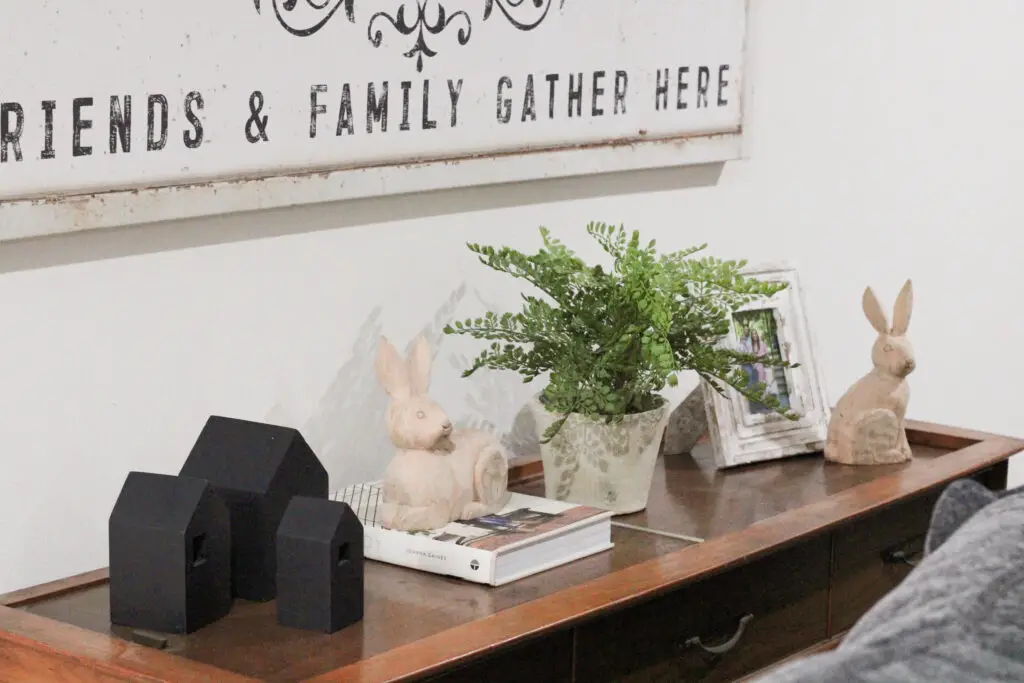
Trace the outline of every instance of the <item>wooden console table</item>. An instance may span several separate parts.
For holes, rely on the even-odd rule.
[[[827,463],[816,455],[721,472],[687,454],[660,458],[648,510],[616,520],[630,526],[613,528],[614,550],[495,589],[372,562],[367,567],[365,621],[331,636],[278,627],[273,605],[238,602],[229,617],[187,637],[171,636],[164,650],[130,642],[131,632],[110,628],[105,570],[2,596],[0,605],[0,682],[63,681],[353,681],[368,683],[421,680],[437,683],[579,683],[736,680],[799,653],[833,642],[910,571],[910,563],[920,550],[934,500],[945,483],[970,476],[995,489],[1005,488],[1008,457],[1024,449],[1023,440],[917,422],[908,424],[916,460],[904,465],[856,469]],[[535,494],[544,490],[537,476],[518,482],[515,489]],[[696,545],[680,536],[698,536],[707,540]]]

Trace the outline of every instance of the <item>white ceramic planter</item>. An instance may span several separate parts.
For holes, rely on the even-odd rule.
[[[619,422],[610,424],[575,414],[571,415],[553,440],[540,446],[544,469],[545,495],[549,498],[607,509],[618,515],[640,511],[646,507],[657,457],[670,412],[666,401],[658,408],[649,412],[626,416]],[[533,408],[540,435],[559,417],[547,411],[536,396],[533,401]]]

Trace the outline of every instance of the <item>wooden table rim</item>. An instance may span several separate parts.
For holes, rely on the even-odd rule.
[[[410,680],[464,663],[492,651],[553,630],[568,627],[596,613],[625,606],[717,572],[749,562],[808,537],[828,531],[840,523],[862,517],[909,494],[931,490],[1002,461],[1024,449],[1024,440],[908,419],[907,430],[910,443],[958,451],[956,459],[937,459],[935,466],[909,476],[899,471],[851,488],[816,503],[775,515],[769,524],[759,523],[603,576],[404,645],[310,679],[314,683],[386,683]],[[4,641],[36,651],[42,656],[83,664],[104,675],[142,681],[197,680],[228,683],[257,680],[81,628],[20,611],[15,608],[105,582],[109,576],[105,568],[0,596],[0,646]],[[538,476],[542,471],[538,462],[516,466],[515,478]]]

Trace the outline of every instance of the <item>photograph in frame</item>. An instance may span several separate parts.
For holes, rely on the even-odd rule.
[[[745,269],[744,274],[766,281],[786,282],[788,287],[767,300],[760,300],[738,310],[733,315],[730,332],[721,342],[739,351],[756,356],[780,358],[798,366],[786,368],[755,362],[741,366],[749,378],[751,388],[764,383],[767,392],[779,400],[782,407],[791,410],[800,416],[798,420],[791,420],[727,387],[724,396],[703,382],[702,390],[708,422],[709,444],[717,467],[725,468],[823,451],[827,434],[830,411],[823,379],[817,359],[813,332],[808,323],[800,281],[796,269],[785,264],[766,264]]]

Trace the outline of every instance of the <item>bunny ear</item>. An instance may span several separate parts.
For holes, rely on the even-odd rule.
[[[398,351],[386,338],[382,336],[375,365],[376,372],[379,380],[389,395],[393,398],[404,398],[410,395],[409,377],[406,365]]]
[[[422,336],[418,336],[414,342],[407,361],[408,367],[408,375],[410,379],[410,389],[413,395],[425,395],[429,389],[431,366],[431,351],[428,344]]]
[[[897,298],[894,309],[893,322],[892,331],[894,335],[900,336],[905,335],[909,327],[913,303],[913,296],[912,281],[908,279],[901,290]]]
[[[875,330],[880,334],[889,334],[889,328],[888,322],[875,294],[870,287],[867,287],[863,295],[862,304],[865,315]]]

